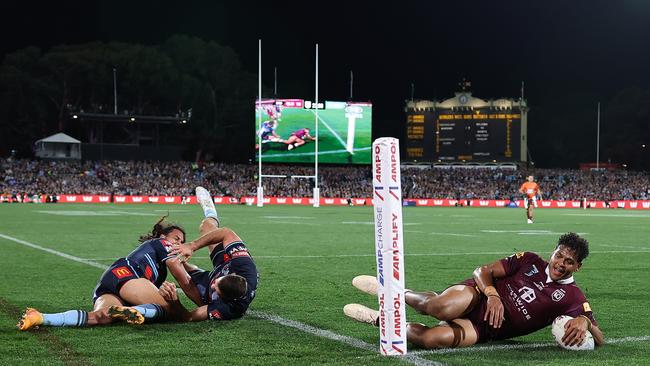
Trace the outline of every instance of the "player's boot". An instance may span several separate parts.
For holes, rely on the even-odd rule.
[[[379,311],[371,309],[363,305],[357,304],[346,304],[343,309],[345,315],[357,321],[374,325],[378,326],[379,315]]]
[[[195,190],[198,203],[200,204],[204,212],[204,216],[207,218],[210,217],[214,219],[219,222],[218,214],[217,213],[212,197],[208,191],[204,187],[198,186]]]
[[[19,330],[23,331],[38,327],[38,326],[43,324],[43,316],[38,310],[31,308],[26,308],[25,312],[22,316],[17,325],[16,325]]]
[[[527,219],[527,223],[530,224],[534,223],[533,222],[531,219]]]
[[[377,295],[378,282],[376,277],[367,275],[360,275],[353,278],[352,282],[353,286],[361,291],[371,295]]]
[[[108,314],[111,318],[116,319],[122,320],[129,324],[134,324],[138,325],[143,323],[145,319],[143,315],[138,311],[132,308],[123,306],[111,306],[108,310]]]

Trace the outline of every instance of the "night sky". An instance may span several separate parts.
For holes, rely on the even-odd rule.
[[[579,95],[588,95],[579,103],[605,101],[626,87],[650,88],[650,2],[642,0],[602,1],[446,1],[399,1],[381,5],[377,2],[351,0],[322,2],[270,1],[266,2],[229,1],[181,2],[144,1],[82,2],[3,3],[3,20],[0,25],[3,36],[0,52],[4,54],[31,45],[47,48],[54,45],[80,43],[98,40],[158,44],[174,34],[189,34],[232,47],[240,57],[245,69],[257,74],[257,40],[262,38],[264,84],[273,86],[273,68],[278,67],[278,96],[310,99],[314,97],[314,43],[320,44],[320,99],[347,100],[349,95],[349,71],[354,71],[354,100],[371,100],[374,104],[375,131],[388,134],[403,130],[404,101],[409,98],[414,82],[416,99],[445,99],[452,96],[462,76],[472,81],[473,95],[481,98],[520,97],[521,81],[526,82],[525,95],[532,107]],[[536,120],[532,108],[529,123],[544,123]]]

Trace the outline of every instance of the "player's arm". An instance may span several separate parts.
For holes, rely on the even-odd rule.
[[[568,346],[580,345],[583,341],[587,330],[589,330],[593,336],[595,345],[600,346],[604,345],[604,335],[598,326],[594,325],[589,317],[585,315],[581,315],[571,320],[568,321],[565,326],[565,334],[561,341]]]
[[[241,240],[235,232],[228,228],[224,227],[213,230],[207,233],[187,244],[180,245],[173,248],[170,252],[171,255],[181,255],[185,256],[186,260],[190,258],[195,251],[212,244],[224,243],[224,246],[230,243]]]
[[[479,290],[487,297],[487,309],[484,317],[484,321],[488,321],[490,325],[496,328],[500,328],[504,317],[504,308],[499,295],[494,285],[494,279],[506,277],[506,271],[501,261],[500,260],[477,268],[473,273],[473,277]]]
[[[178,298],[175,285],[169,282],[164,282],[162,286],[159,289],[160,295],[167,301],[170,306],[170,315],[173,320],[188,322],[193,321],[199,321],[208,319],[207,305],[200,306],[190,312],[185,308]]]
[[[170,272],[176,280],[181,288],[188,298],[194,302],[197,306],[201,306],[201,298],[198,289],[192,280],[185,267],[176,257],[172,257],[165,262]]]

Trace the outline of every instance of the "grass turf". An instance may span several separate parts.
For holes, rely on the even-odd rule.
[[[246,206],[218,206],[223,224],[234,229],[247,243],[262,275],[257,296],[251,307],[258,316],[249,315],[238,321],[185,324],[150,324],[138,327],[119,324],[98,328],[51,328],[22,333],[13,328],[22,309],[30,305],[48,313],[74,309],[91,309],[91,293],[102,270],[0,237],[0,345],[0,364],[30,365],[211,364],[273,365],[278,364],[409,364],[405,360],[385,358],[372,352],[259,318],[259,314],[276,316],[363,341],[375,347],[378,342],[377,329],[344,318],[341,308],[350,301],[376,307],[376,299],[354,290],[349,281],[357,274],[375,274],[372,214],[371,207],[334,207],[266,206],[262,209]],[[638,337],[582,353],[565,351],[549,344],[552,340],[549,328],[508,342],[490,343],[497,346],[512,345],[512,349],[485,350],[481,348],[457,350],[451,353],[420,353],[419,358],[451,364],[494,364],[505,365],[569,363],[573,365],[613,364],[647,364],[650,360],[647,274],[650,268],[650,211],[537,209],[535,225],[527,225],[522,209],[458,208],[404,208],[406,286],[412,289],[438,290],[471,276],[472,269],[517,251],[532,250],[547,258],[560,234],[570,231],[582,233],[590,240],[592,253],[575,279],[585,293],[607,338]],[[127,205],[60,205],[0,204],[0,234],[106,265],[134,249],[138,235],[148,231],[159,216],[169,211],[171,219],[185,226],[191,239],[197,235],[201,213],[198,206]],[[201,267],[209,267],[207,252],[198,252],[192,260]],[[407,319],[432,324],[436,320],[409,312]]]

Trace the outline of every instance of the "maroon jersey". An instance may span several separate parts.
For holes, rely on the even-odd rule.
[[[292,134],[301,139],[304,139],[305,136],[309,134],[307,132],[305,128],[298,130],[292,133]]]
[[[590,306],[581,290],[577,287],[572,276],[558,281],[552,281],[548,273],[548,263],[536,254],[529,252],[521,252],[500,260],[506,272],[506,277],[495,280],[494,285],[500,297],[504,307],[504,320],[501,328],[496,329],[483,320],[486,311],[487,299],[482,295],[481,300],[473,310],[467,316],[472,322],[479,335],[479,342],[511,338],[531,333],[550,325],[557,316],[564,315],[575,317],[582,315],[589,317],[593,323],[597,324],[593,316]],[[464,282],[471,286],[474,280]]]

